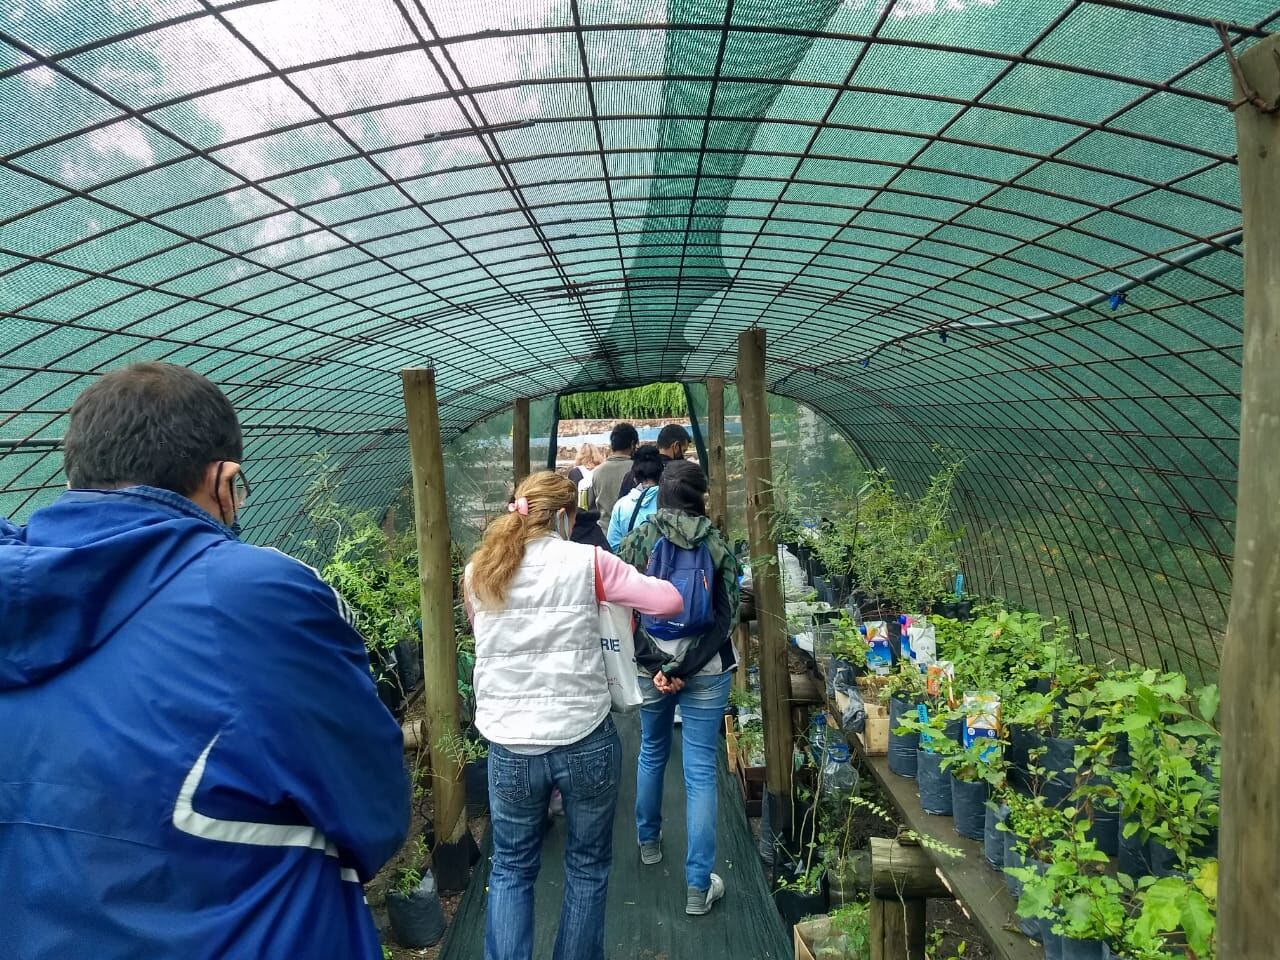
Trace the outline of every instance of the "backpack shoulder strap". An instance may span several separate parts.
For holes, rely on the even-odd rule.
[[[645,495],[647,490],[641,492],[628,524],[627,531],[631,532],[634,528],[639,511],[644,505]]]

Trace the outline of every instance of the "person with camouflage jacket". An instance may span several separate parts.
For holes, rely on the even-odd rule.
[[[706,545],[716,572],[713,594],[714,622],[703,634],[672,641],[655,639],[638,627],[636,635],[636,657],[644,700],[640,711],[643,734],[638,763],[636,818],[641,861],[648,866],[662,861],[661,809],[663,782],[673,736],[675,712],[678,706],[682,717],[682,750],[685,786],[688,845],[685,867],[687,891],[686,914],[704,916],[725,892],[724,881],[716,874],[717,762],[720,735],[733,670],[738,668],[732,638],[739,603],[738,563],[727,541],[706,515],[707,478],[699,466],[686,460],[668,463],[659,484],[658,513],[621,541],[619,557],[644,571],[660,537],[685,550]]]

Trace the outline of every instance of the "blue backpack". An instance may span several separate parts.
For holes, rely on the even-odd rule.
[[[660,537],[655,544],[646,571],[648,575],[670,582],[680,593],[683,603],[683,611],[670,619],[646,614],[641,615],[641,626],[652,638],[660,640],[676,640],[701,634],[714,624],[714,604],[713,585],[716,574],[709,549],[704,542],[691,549],[676,546],[665,537]]]

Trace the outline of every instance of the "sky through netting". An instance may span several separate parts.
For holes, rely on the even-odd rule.
[[[914,486],[951,454],[965,457],[961,500],[971,584],[1073,618],[1103,660],[1115,653],[1200,674],[1215,671],[1229,588],[1239,410],[1242,262],[1228,48],[1238,52],[1271,30],[1280,8],[1247,0],[466,0],[150,0],[10,0],[0,20],[0,512],[21,516],[57,495],[66,409],[93,376],[131,360],[163,359],[192,366],[225,387],[244,419],[256,491],[248,535],[280,544],[307,521],[299,497],[313,470],[304,458],[325,449],[351,502],[378,508],[392,500],[408,476],[398,369],[435,365],[447,439],[506,407],[516,396],[733,374],[737,333],[756,324],[769,330],[769,388],[821,411],[871,464]]]

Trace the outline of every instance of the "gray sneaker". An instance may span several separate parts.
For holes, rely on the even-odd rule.
[[[640,855],[642,864],[647,865],[654,865],[658,863],[663,859],[662,845],[662,837],[660,833],[657,839],[640,843]]]
[[[725,885],[722,879],[713,872],[710,876],[710,888],[705,891],[689,886],[687,896],[686,915],[698,916],[707,914],[715,902],[723,897],[725,893]]]

